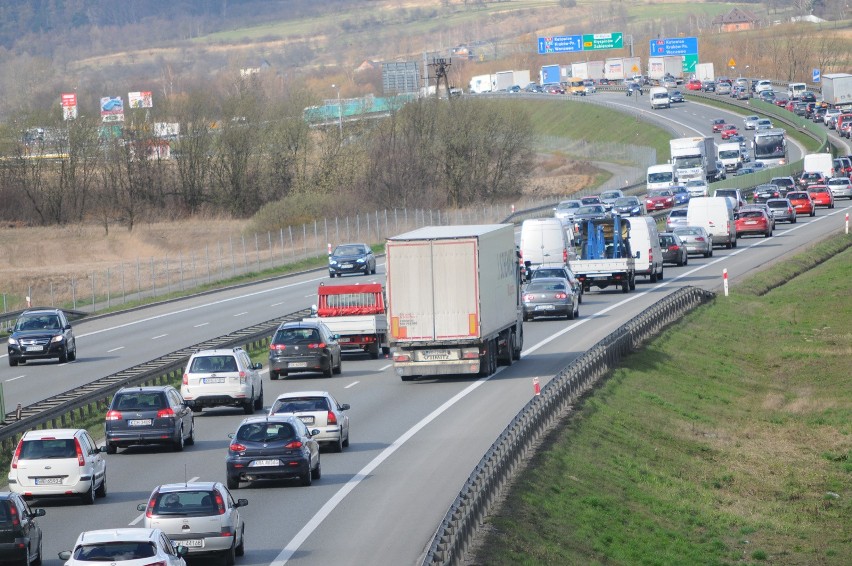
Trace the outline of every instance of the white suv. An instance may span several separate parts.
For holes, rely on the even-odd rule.
[[[138,511],[144,511],[144,527],[161,529],[174,544],[186,547],[190,556],[219,556],[225,559],[226,564],[233,564],[235,556],[242,556],[244,552],[244,522],[238,509],[249,504],[246,499],[235,500],[225,486],[219,482],[193,482],[161,485],[153,490],[147,504],[142,503],[137,506]]]
[[[171,566],[187,566],[183,558],[187,553],[186,547],[176,546],[160,529],[138,528],[112,528],[114,529],[95,530],[83,532],[79,535],[73,549],[60,552],[59,558],[66,561],[64,566],[102,565],[107,563],[113,565],[120,563]]]
[[[263,368],[261,363],[252,363],[247,353],[241,348],[201,350],[190,356],[182,381],[180,392],[189,407],[195,412],[201,412],[204,407],[231,406],[243,407],[245,414],[253,414],[254,410],[263,408],[263,389],[261,376],[259,370]]]
[[[73,495],[81,497],[84,504],[93,504],[96,497],[104,497],[107,491],[106,472],[106,463],[102,454],[106,448],[97,446],[87,431],[80,429],[46,429],[28,431],[21,438],[15,450],[8,477],[9,491],[23,495],[26,499]]]

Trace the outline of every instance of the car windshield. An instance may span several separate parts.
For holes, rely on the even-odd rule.
[[[198,356],[194,358],[190,367],[189,373],[212,373],[235,372],[239,371],[236,359],[230,355],[224,355],[220,356],[213,355],[209,356]]]
[[[296,438],[296,434],[292,426],[288,423],[281,423],[264,421],[246,424],[240,427],[235,437],[236,440],[244,442],[255,442],[266,443],[292,440]]]
[[[558,210],[566,210],[570,209],[577,208],[580,206],[580,202],[576,201],[571,201],[573,202],[561,202],[557,207]]]
[[[605,192],[600,195],[601,200],[602,199],[615,199],[620,197],[622,193],[618,192]]]
[[[127,392],[117,394],[113,404],[117,410],[138,411],[142,411],[158,409],[165,405],[163,395],[158,392]]]
[[[638,205],[638,200],[634,197],[623,197],[616,200],[615,199],[614,206],[629,206]]]
[[[151,542],[114,542],[90,544],[84,544],[76,547],[73,556],[74,559],[78,560],[98,562],[106,562],[125,561],[155,557],[157,553],[155,545]]]
[[[367,253],[365,247],[360,245],[341,245],[336,248],[333,254],[337,256],[359,255]]]
[[[71,439],[38,439],[24,441],[18,458],[23,460],[44,459],[57,459],[76,458],[76,446],[73,438]]]
[[[213,490],[188,490],[186,491],[158,493],[155,497],[152,513],[158,515],[212,515],[219,513],[219,505],[217,505],[217,497],[222,504],[221,496]]]
[[[587,214],[599,214],[604,213],[602,206],[598,205],[590,205],[586,206],[582,206],[578,208],[576,214],[580,215]]]
[[[299,397],[297,398],[288,398],[276,400],[271,409],[271,414],[284,413],[293,413],[319,411],[320,412],[326,412],[330,410],[329,403],[325,397]]]
[[[699,229],[691,227],[686,227],[682,228],[677,228],[674,232],[679,235],[700,235],[701,231]]]
[[[528,285],[525,292],[530,293],[538,293],[550,291],[566,291],[566,286],[564,282],[540,282],[538,283],[532,283]]]
[[[273,341],[274,343],[279,344],[304,343],[316,343],[320,341],[320,338],[318,330],[314,328],[287,328],[278,330]]]
[[[673,196],[673,192],[669,190],[660,190],[662,191],[657,191],[649,193],[649,198],[653,198],[664,197]]]
[[[687,215],[687,209],[675,209],[670,212],[670,217],[686,217]]]
[[[540,278],[561,277],[567,277],[563,269],[555,268],[539,268],[534,271],[533,270],[532,279]]]
[[[39,315],[35,316],[23,316],[17,320],[15,331],[42,330],[56,330],[61,329],[61,323],[59,317],[55,315]]]
[[[596,196],[593,196],[589,197],[583,197],[580,201],[584,204],[595,204],[600,203],[600,198]]]

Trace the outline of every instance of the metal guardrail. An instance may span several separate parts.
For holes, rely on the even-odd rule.
[[[48,426],[52,428],[65,426],[76,411],[90,415],[95,411],[101,411],[107,406],[112,395],[122,387],[146,384],[162,384],[170,381],[180,374],[192,353],[204,349],[226,348],[247,345],[259,345],[270,338],[277,326],[284,322],[301,319],[310,315],[310,309],[303,309],[244,329],[181,349],[161,357],[110,375],[30,405],[7,413],[4,420],[0,425],[0,448],[9,451],[13,450],[19,436],[28,430]]]
[[[564,418],[573,403],[616,366],[621,359],[635,351],[649,339],[693,309],[712,300],[716,294],[694,287],[685,287],[676,291],[635,317],[603,339],[574,361],[544,387],[515,417],[491,446],[470,475],[439,526],[423,561],[422,565],[447,565],[463,563],[464,555],[489,511],[508,486],[515,474],[527,464],[538,440]]]

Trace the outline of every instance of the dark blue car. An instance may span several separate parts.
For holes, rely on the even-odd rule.
[[[358,273],[365,275],[376,274],[376,260],[371,249],[367,244],[361,243],[350,243],[338,245],[329,257],[329,276],[332,278],[345,274]]]

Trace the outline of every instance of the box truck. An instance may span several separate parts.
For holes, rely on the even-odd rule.
[[[672,187],[677,183],[673,164],[668,163],[649,166],[647,169],[646,183],[648,192],[655,189],[664,189]]]
[[[688,138],[678,138],[670,140],[671,159],[675,169],[675,175],[678,183],[683,184],[690,180],[708,180],[716,176],[716,153],[714,139],[710,137],[692,137]]]
[[[605,78],[611,81],[622,81],[625,77],[625,73],[624,58],[610,58],[605,60],[604,65],[604,78]]]
[[[708,82],[715,81],[714,64],[712,63],[697,63],[695,73],[695,78],[699,80],[703,83]]]
[[[562,81],[561,72],[561,68],[559,64],[552,65],[541,66],[539,78],[541,85],[550,84],[558,84]]]
[[[486,376],[494,372],[498,364],[510,365],[519,359],[523,344],[521,274],[512,224],[485,225],[430,226],[389,238],[386,243],[388,315],[394,370],[404,382],[420,376],[476,374]]]
[[[683,58],[680,56],[659,56],[657,57],[649,57],[648,72],[649,78],[653,81],[662,81],[668,74],[678,80],[683,77]]]
[[[623,59],[624,65],[624,79],[628,79],[637,75],[641,75],[642,71],[641,63],[641,59],[638,57],[629,57]]]
[[[836,73],[822,75],[822,97],[823,101],[833,106],[847,104],[852,104],[852,74],[844,73]]]
[[[590,79],[598,81],[604,77],[604,61],[587,61],[589,62],[572,63],[572,78]]]
[[[744,157],[739,142],[733,142],[729,143],[722,143],[717,146],[717,155],[718,159],[722,164],[727,172],[734,172],[742,167],[742,163],[744,162]]]
[[[469,84],[469,92],[472,94],[478,94],[491,92],[496,89],[496,77],[492,74],[485,74],[472,77]]]
[[[531,81],[531,76],[529,70],[523,70],[521,71],[513,71],[513,85],[516,85],[522,88],[526,87]]]
[[[498,71],[495,75],[495,91],[506,91],[511,87],[515,85],[514,76],[514,71]]]

